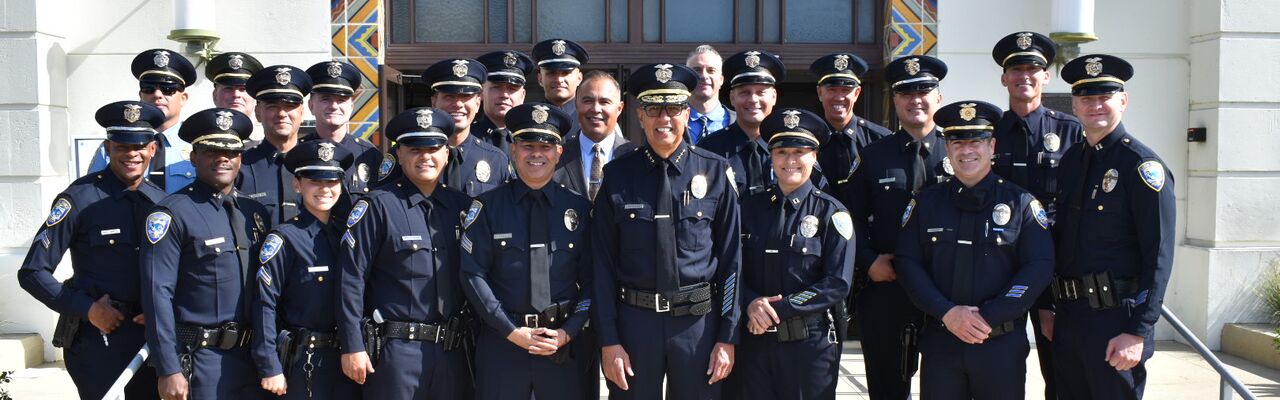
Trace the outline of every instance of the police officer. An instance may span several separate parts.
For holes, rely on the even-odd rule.
[[[816,90],[818,98],[822,105],[823,117],[831,129],[830,141],[824,141],[818,154],[819,167],[832,186],[828,189],[838,190],[841,184],[847,182],[858,160],[858,154],[861,149],[874,142],[891,135],[893,132],[884,127],[854,115],[854,106],[861,93],[861,80],[869,66],[859,57],[852,53],[835,53],[819,58],[808,67],[814,75],[819,77]]]
[[[23,289],[61,316],[52,343],[64,349],[66,368],[82,398],[102,398],[144,342],[138,257],[142,220],[151,207],[165,196],[164,192],[145,179],[148,164],[155,151],[155,128],[164,124],[165,114],[151,104],[135,101],[122,101],[105,105],[96,112],[96,119],[107,131],[106,149],[110,158],[108,170],[81,177],[56,197],[49,216],[40,228],[18,273],[18,280]],[[135,373],[124,393],[129,398],[158,398],[154,368],[144,367]],[[69,248],[72,256],[73,276],[60,284],[52,274]]]
[[[571,131],[578,128],[576,103],[575,103],[576,91],[583,79],[583,73],[580,68],[582,64],[586,64],[589,60],[589,53],[575,41],[557,38],[541,41],[532,48],[532,54],[537,63],[538,69],[538,83],[543,89],[547,102],[559,107],[569,115],[573,121]]]
[[[837,333],[838,326],[830,310],[843,304],[851,289],[854,248],[852,218],[836,198],[815,188],[809,178],[818,159],[818,146],[828,138],[830,130],[823,119],[809,111],[789,108],[780,110],[765,118],[760,128],[770,147],[773,171],[778,183],[763,192],[745,197],[742,202],[743,268],[742,302],[748,318],[746,325],[749,335],[743,336],[738,367],[731,378],[743,399],[835,399],[841,348]]]
[[[529,399],[531,394],[544,399],[582,399],[587,385],[599,385],[597,380],[584,381],[577,360],[571,358],[568,344],[578,336],[586,322],[591,304],[590,201],[551,180],[561,152],[561,133],[570,128],[568,115],[550,104],[524,104],[511,109],[505,116],[507,126],[513,129],[515,167],[519,178],[481,195],[473,201],[463,225],[466,231],[461,242],[462,256],[463,288],[485,325],[477,334],[477,399]]]
[[[443,178],[444,183],[471,196],[475,196],[490,190],[507,181],[510,176],[509,158],[500,150],[471,134],[472,124],[479,110],[481,99],[479,94],[482,87],[481,82],[486,79],[487,70],[479,61],[467,59],[446,59],[430,66],[423,74],[423,79],[428,82],[434,92],[432,96],[432,106],[449,114],[455,125],[449,140],[450,162]]]
[[[470,131],[479,139],[494,146],[510,158],[511,154],[511,131],[506,128],[505,116],[510,109],[524,103],[526,95],[526,77],[533,71],[533,61],[525,54],[512,50],[489,52],[477,58],[485,67],[487,71],[485,80],[482,84],[482,115],[477,117]]]
[[[752,50],[734,54],[725,61],[724,70],[730,78],[730,101],[736,111],[737,120],[726,128],[709,134],[698,141],[698,146],[727,159],[732,169],[731,177],[739,193],[744,196],[764,192],[774,181],[769,164],[769,149],[760,134],[760,124],[772,111],[777,101],[778,93],[775,85],[785,79],[785,68],[779,58],[769,52]]]
[[[996,151],[994,170],[996,174],[1031,192],[1046,209],[1051,225],[1055,214],[1054,204],[1059,190],[1057,173],[1062,155],[1070,148],[1083,140],[1081,125],[1075,117],[1043,106],[1042,101],[1043,90],[1053,78],[1049,66],[1056,54],[1056,44],[1049,38],[1036,32],[1018,32],[1006,36],[996,43],[992,51],[993,60],[1002,67],[1001,82],[1008,92],[1009,108],[995,127]],[[1045,382],[1045,398],[1055,399],[1056,387],[1053,377],[1051,343],[1043,333],[1040,314],[1051,313],[1052,299],[1046,291],[1038,305],[1030,314],[1035,336],[1040,370]]]
[[[909,396],[910,380],[917,367],[918,355],[914,341],[923,316],[910,302],[896,278],[893,260],[903,211],[916,193],[931,185],[947,179],[951,171],[940,129],[935,126],[933,115],[943,99],[937,86],[948,70],[942,61],[928,56],[908,56],[893,61],[886,66],[885,79],[893,90],[892,101],[901,126],[894,135],[865,147],[850,179],[840,191],[842,203],[849,207],[860,236],[855,264],[855,313],[860,321],[869,392],[873,399],[904,399]]]
[[[246,83],[253,74],[262,69],[262,64],[254,57],[246,53],[238,52],[227,52],[219,54],[210,60],[205,68],[205,78],[214,83],[212,98],[215,107],[234,109],[252,117],[256,107],[256,101],[246,88]]]
[[[1126,131],[1121,121],[1129,100],[1123,84],[1133,76],[1133,67],[1123,59],[1108,55],[1086,55],[1068,62],[1062,69],[1063,78],[1072,85],[1072,111],[1081,117],[1086,142],[1067,150],[1059,171],[1061,194],[1057,199],[1055,294],[1056,323],[1051,333],[1059,398],[1121,399],[1142,397],[1147,374],[1144,363],[1154,354],[1153,327],[1159,317],[1172,266],[1174,250],[1176,211],[1172,176],[1157,154]]]
[[[466,354],[455,346],[466,333],[458,316],[467,305],[460,286],[459,255],[460,216],[466,212],[470,198],[440,182],[448,161],[447,139],[458,124],[450,114],[441,110],[423,107],[406,110],[391,120],[384,129],[385,139],[399,142],[398,157],[404,176],[357,201],[345,222],[347,229],[339,244],[347,255],[339,258],[338,331],[344,353],[340,358],[344,374],[363,386],[364,397],[375,399],[470,399],[471,383]]]
[[[132,60],[131,71],[139,83],[139,100],[154,105],[166,114],[165,122],[155,128],[158,132],[156,155],[152,157],[147,179],[169,193],[174,193],[193,182],[195,178],[195,170],[189,159],[191,145],[178,137],[182,119],[182,109],[189,97],[185,89],[195,84],[197,78],[195,67],[180,53],[164,49],[151,49],[140,53]],[[107,169],[108,155],[104,146],[97,150],[87,170],[90,174]]]
[[[305,71],[313,83],[311,92],[307,102],[309,110],[316,120],[315,135],[310,137],[333,141],[355,156],[355,160],[344,172],[346,194],[361,196],[369,191],[382,158],[381,152],[369,141],[364,138],[350,134],[348,126],[354,111],[354,94],[361,86],[362,79],[359,69],[348,63],[334,60],[314,64]],[[340,203],[340,208],[335,211],[344,216],[349,210],[348,205]]]
[[[267,233],[267,210],[255,200],[237,195],[233,186],[239,169],[244,140],[252,128],[249,117],[231,109],[213,108],[198,112],[185,121],[178,135],[193,146],[192,159],[198,179],[190,185],[160,201],[145,220],[146,241],[142,242],[141,259],[146,336],[159,379],[159,392],[164,399],[189,398],[193,399],[260,398],[266,394],[259,388],[249,349],[251,304],[254,272],[249,262],[254,246]]]
[[[733,369],[735,345],[739,337],[738,276],[740,265],[738,197],[725,173],[729,166],[724,159],[684,141],[690,91],[696,84],[696,73],[683,65],[653,64],[640,67],[630,76],[628,87],[642,106],[635,110],[649,144],[604,166],[604,183],[595,200],[593,235],[595,294],[602,300],[594,304],[593,324],[598,330],[602,347],[601,362],[612,399],[651,399],[661,397],[665,376],[666,399],[702,399],[719,397],[721,380]]]
[[[257,293],[253,311],[253,329],[261,334],[253,336],[253,353],[262,388],[278,396],[294,399],[356,399],[360,397],[360,387],[341,373],[339,342],[336,333],[336,307],[333,295],[344,219],[334,212],[344,190],[345,173],[354,162],[354,155],[337,143],[323,138],[302,143],[286,154],[285,167],[295,176],[290,189],[301,194],[302,206],[298,216],[278,226],[265,238],[258,254]]]
[[[954,164],[955,178],[922,190],[906,209],[893,262],[910,299],[929,316],[919,339],[922,358],[921,394],[924,399],[997,399],[1025,397],[1026,358],[1029,348],[1024,317],[1049,282],[1053,267],[1053,252],[1047,214],[1038,200],[1031,193],[991,172],[995,145],[992,132],[1002,112],[998,107],[981,101],[963,101],[940,108],[934,119],[944,130],[947,151]]]
[[[298,142],[298,135],[304,115],[303,100],[311,90],[312,82],[304,71],[296,67],[285,65],[277,65],[264,68],[250,78],[246,86],[257,101],[256,114],[264,129],[264,141],[255,147],[244,152],[241,174],[236,186],[244,196],[257,200],[268,209],[272,226],[291,219],[299,213],[299,194],[291,189],[293,178],[284,164],[285,156]]]

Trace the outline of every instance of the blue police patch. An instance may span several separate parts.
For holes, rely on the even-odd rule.
[[[1037,223],[1043,228],[1048,229],[1049,221],[1047,216],[1047,212],[1038,200],[1032,200],[1029,204],[1032,213]]]
[[[264,264],[273,258],[279,251],[282,248],[284,241],[282,237],[274,233],[267,236],[262,245],[259,255],[259,259],[260,263]]]
[[[478,200],[473,200],[469,208],[464,217],[462,224],[462,229],[467,229],[477,218],[480,212],[483,207],[483,203]]]
[[[60,197],[55,202],[46,221],[46,225],[49,227],[56,225],[64,219],[72,208],[72,205],[68,199]]]
[[[172,218],[170,215],[164,212],[154,212],[147,216],[146,225],[146,234],[148,239],[152,244],[156,244],[160,240],[164,238],[170,225]]]
[[[354,206],[348,217],[347,224],[348,228],[352,227],[361,220],[367,211],[369,205],[366,200],[359,200]]]
[[[913,210],[916,204],[916,202],[913,198],[907,205],[904,211],[901,221],[901,225],[904,227],[909,221],[912,215]]]
[[[273,280],[269,272],[266,267],[267,266],[263,266],[259,268],[257,273],[257,277],[261,282],[263,284],[267,286],[271,286]]]
[[[379,167],[379,175],[378,180],[380,181],[386,179],[390,174],[396,162],[396,157],[389,152],[384,154],[383,159]]]
[[[1161,191],[1165,183],[1165,177],[1164,168],[1160,162],[1153,160],[1152,160],[1141,163],[1138,168],[1140,175],[1145,183],[1152,189],[1157,192]]]
[[[834,226],[839,234],[848,241],[851,237],[854,229],[850,215],[844,211],[838,211],[832,215],[832,226]]]

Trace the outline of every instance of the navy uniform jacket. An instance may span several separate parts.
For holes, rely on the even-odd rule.
[[[482,112],[473,123],[469,131],[470,135],[474,136],[481,141],[491,145],[500,151],[510,159],[511,157],[511,148],[512,140],[510,131],[504,128],[499,128],[485,115]]]
[[[743,280],[741,303],[744,308],[758,297],[782,295],[785,301],[773,302],[772,306],[780,319],[806,315],[825,311],[846,299],[852,286],[854,243],[852,239],[853,227],[850,215],[835,198],[813,187],[811,183],[807,182],[785,197],[776,185],[761,193],[745,197],[742,204]],[[779,207],[788,207],[786,222],[782,230],[784,237],[771,237]],[[772,282],[778,282],[781,293],[769,293],[765,290]],[[782,266],[776,271],[771,271],[770,264]]]
[[[744,194],[764,191],[777,182],[773,174],[770,159],[770,153],[767,145],[762,138],[751,140],[737,122],[728,127],[704,136],[696,146],[726,159],[732,171],[731,178],[738,192]],[[763,156],[763,184],[755,188],[749,187],[752,178],[748,168],[752,151],[760,151]],[[819,166],[811,176],[811,180],[820,189],[826,189],[827,181],[824,177]]]
[[[286,223],[275,228],[264,240],[255,260],[259,266],[256,274],[258,293],[253,310],[253,326],[256,333],[253,339],[253,355],[260,377],[275,376],[283,372],[277,353],[277,333],[282,329],[294,331],[303,328],[311,332],[333,332],[336,326],[335,281],[340,237],[344,221],[332,215],[330,223],[323,223],[304,208],[298,216]]]
[[[741,311],[738,306],[737,281],[741,263],[738,195],[725,175],[729,165],[724,159],[700,148],[693,147],[683,142],[671,156],[676,172],[669,179],[675,201],[671,218],[676,218],[676,266],[681,287],[706,282],[718,289],[721,321],[716,341],[723,343],[736,343],[739,337],[738,326]],[[602,346],[620,344],[617,328],[618,286],[655,292],[657,286],[655,204],[660,185],[660,158],[646,146],[604,165],[604,182],[596,198],[593,220],[593,244],[595,293],[598,298],[614,300],[596,302],[593,307]],[[695,197],[692,182],[705,180],[705,195]],[[717,298],[712,296],[713,312]]]
[[[180,371],[175,326],[181,323],[213,328],[229,321],[248,327],[250,323],[248,312],[253,289],[251,265],[241,266],[236,250],[235,236],[222,203],[223,195],[198,179],[187,187],[163,199],[148,217],[146,223],[146,240],[142,244],[141,263],[142,279],[147,285],[143,291],[143,309],[147,317],[146,334],[158,376],[166,376]],[[247,239],[254,243],[263,239],[268,229],[266,208],[250,198],[237,195],[236,204],[244,218]]]
[[[831,138],[821,145],[818,155],[818,165],[824,174],[831,189],[838,191],[841,186],[849,180],[859,161],[859,152],[867,146],[894,133],[888,129],[855,115],[848,124],[841,129],[831,128]]]
[[[141,222],[156,202],[167,195],[152,183],[144,181],[137,189],[140,204],[136,205],[124,183],[108,169],[78,178],[55,198],[50,215],[38,231],[18,274],[19,285],[39,301],[60,314],[85,317],[93,303],[104,294],[109,294],[114,301],[137,302],[141,300],[138,258],[140,241],[144,239]],[[65,288],[52,275],[68,248],[71,252],[73,276]]]
[[[345,222],[347,230],[340,240],[344,255],[339,257],[339,289],[337,299],[338,332],[346,353],[366,351],[361,338],[360,320],[377,310],[386,321],[441,323],[461,310],[465,303],[460,287],[458,247],[461,227],[460,217],[466,210],[470,201],[468,196],[439,184],[430,197],[424,195],[405,177],[356,202],[350,215]],[[430,203],[431,211],[429,216],[424,203]]]
[[[906,222],[901,231],[894,262],[899,281],[913,301],[922,311],[939,320],[956,305],[977,306],[984,320],[993,327],[1024,316],[1051,280],[1053,268],[1053,240],[1048,229],[1048,218],[1042,205],[1026,190],[991,173],[972,188],[966,188],[956,179],[927,188],[918,195],[904,216]],[[954,285],[957,246],[973,246],[972,304],[957,304]],[[964,211],[956,205],[962,190],[983,192],[980,211]],[[966,212],[975,213],[975,230],[967,236],[958,233],[961,215]]]
[[[271,225],[279,224],[292,218],[298,214],[300,205],[300,195],[293,190],[292,174],[284,166],[285,152],[280,152],[269,142],[264,141],[243,153],[242,166],[236,186],[241,195],[255,200],[268,209]]]
[[[1062,156],[1070,148],[1083,141],[1082,126],[1074,116],[1046,108],[1042,106],[1031,112],[1024,120],[1013,111],[1006,111],[995,127],[996,149],[993,167],[993,172],[1029,191],[1046,206],[1051,222],[1055,216],[1054,203],[1060,190],[1058,176]]]
[[[478,197],[469,210],[461,247],[463,287],[477,312],[487,325],[504,337],[518,327],[509,314],[533,314],[541,312],[531,305],[529,220],[533,217],[545,218],[549,230],[547,248],[550,259],[549,277],[551,302],[572,301],[574,311],[561,327],[572,337],[576,337],[588,319],[588,310],[592,302],[591,289],[590,217],[591,203],[581,196],[552,181],[541,189],[548,199],[548,215],[538,216],[528,215],[532,199],[528,194],[530,190],[523,181],[516,179]]]
[[[894,254],[904,209],[913,197],[910,179],[915,156],[908,150],[908,145],[915,139],[904,130],[898,130],[894,135],[867,146],[860,155],[861,161],[841,192],[841,201],[849,208],[860,236],[855,267],[856,279],[864,279],[870,266],[879,254]],[[945,160],[947,154],[940,128],[922,139],[928,144],[929,153],[925,160],[926,172],[924,187],[946,180],[951,175]]]
[[[1122,124],[1093,147],[1085,143],[1070,149],[1064,156],[1060,175],[1063,192],[1058,199],[1058,222],[1055,226],[1057,246],[1057,275],[1075,278],[1108,270],[1112,278],[1135,280],[1138,291],[1134,296],[1130,320],[1123,331],[1140,336],[1150,335],[1159,316],[1172,266],[1175,242],[1176,204],[1172,174],[1154,152],[1131,136]],[[1088,169],[1084,170],[1082,163],[1085,156],[1092,157]],[[1074,196],[1080,196],[1082,205],[1073,204]]]
[[[475,196],[493,189],[505,182],[512,176],[508,157],[501,151],[471,134],[458,148],[463,159],[462,169],[465,182],[447,182],[448,168],[440,178],[449,186],[463,192],[470,196]]]

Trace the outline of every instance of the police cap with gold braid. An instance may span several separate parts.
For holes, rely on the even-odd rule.
[[[1030,64],[1041,68],[1045,68],[1052,63],[1056,55],[1056,44],[1047,36],[1034,32],[1018,32],[1006,36],[995,44],[992,51],[992,56],[995,62],[1004,68],[1016,65]]]
[[[526,103],[515,107],[508,111],[505,117],[506,126],[512,133],[513,142],[528,141],[552,144],[561,144],[564,135],[572,128],[572,121],[569,115],[556,106],[540,103]]]
[[[182,123],[178,134],[181,139],[189,143],[196,149],[209,149],[240,152],[244,150],[243,141],[249,137],[253,130],[252,121],[244,114],[235,110],[224,108],[210,108],[193,114]]]
[[[698,74],[684,64],[648,64],[638,68],[632,73],[627,81],[627,91],[635,96],[639,102],[645,105],[670,105],[687,104],[691,89],[696,88],[698,81]]]
[[[244,86],[251,76],[262,68],[262,64],[255,58],[247,53],[237,52],[228,52],[217,55],[209,61],[205,68],[205,77],[216,83],[229,86]]]
[[[333,94],[350,97],[354,95],[356,89],[360,89],[362,80],[359,70],[349,63],[333,60],[318,63],[311,66],[306,71],[312,82],[312,92],[319,93]]]
[[[811,64],[809,69],[818,79],[818,86],[837,86],[856,87],[861,84],[861,77],[868,71],[868,66],[864,60],[852,53],[835,53],[819,58]]]
[[[817,148],[830,137],[830,129],[823,118],[807,110],[795,108],[784,108],[775,110],[761,122],[760,129],[761,135],[768,144],[770,149],[786,147],[793,148]]]
[[[939,109],[934,116],[935,123],[942,129],[944,138],[948,140],[965,140],[991,138],[995,127],[1003,115],[1003,111],[998,107],[987,102],[972,100],[967,100],[950,104]]]
[[[1107,94],[1124,91],[1124,85],[1134,75],[1133,65],[1118,57],[1102,54],[1092,54],[1079,57],[1067,63],[1061,70],[1061,75],[1072,87],[1072,95],[1079,96],[1085,96]]]

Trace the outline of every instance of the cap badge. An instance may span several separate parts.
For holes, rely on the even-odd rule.
[[[790,129],[794,129],[799,125],[800,119],[800,112],[796,110],[787,110],[783,111],[784,116],[783,119],[784,126]]]
[[[1023,32],[1017,34],[1016,44],[1019,49],[1025,50],[1029,48],[1032,44],[1032,34],[1029,32]]]
[[[1092,77],[1095,77],[1102,73],[1103,67],[1100,57],[1094,57],[1086,59],[1085,72]]]
[[[332,161],[334,154],[334,148],[335,146],[331,143],[320,143],[318,147],[318,156],[321,161],[326,162]]]
[[[141,110],[141,106],[134,104],[125,104],[123,111],[123,117],[127,122],[131,123],[135,123],[140,117]]]
[[[806,215],[801,219],[801,223],[799,227],[799,232],[803,237],[810,238],[814,237],[816,235],[818,228],[818,220],[816,216],[812,215]]]
[[[466,76],[468,71],[468,60],[453,60],[452,72],[456,77],[460,78]]]
[[[915,75],[919,73],[921,68],[919,62],[919,58],[910,58],[905,61],[905,71],[910,75]]]
[[[1001,226],[1006,225],[1010,220],[1012,215],[1012,211],[1009,205],[1001,203],[994,207],[992,215],[992,219],[995,224]]]
[[[230,111],[217,111],[216,113],[215,124],[219,129],[225,131],[230,129],[233,123],[232,115]]]
[[[554,40],[552,43],[551,49],[554,55],[558,56],[563,55],[566,51],[566,44],[564,40]]]
[[[834,66],[835,70],[839,71],[843,71],[848,69],[849,63],[849,56],[844,54],[836,54],[834,62]]]
[[[243,59],[243,55],[237,54],[233,54],[229,56],[228,65],[231,69],[242,69],[244,61]]]
[[[977,116],[976,105],[975,103],[967,103],[960,106],[959,114],[960,118],[966,121],[971,121]]]
[[[291,69],[286,67],[276,68],[276,72],[275,79],[276,83],[281,86],[286,86],[291,82],[292,78],[290,73]]]
[[[340,62],[336,61],[329,62],[327,69],[327,73],[330,78],[337,78],[341,76],[343,70]]]
[[[707,178],[703,175],[695,175],[690,182],[690,190],[692,195],[696,198],[700,199],[704,198],[707,193],[708,185]]]
[[[744,60],[745,64],[748,68],[757,68],[760,64],[760,52],[756,51],[748,51]]]
[[[517,64],[518,60],[515,54],[510,52],[506,52],[503,59],[505,67],[511,68],[515,68]]]
[[[660,64],[655,66],[656,69],[655,74],[656,79],[661,83],[666,83],[672,79],[673,74],[671,70],[673,66],[670,64]]]
[[[167,67],[169,63],[169,51],[160,50],[155,52],[153,57],[153,61],[156,67],[163,68]]]
[[[534,105],[532,111],[531,116],[534,122],[538,124],[542,124],[546,122],[549,116],[548,107],[543,105]]]
[[[428,109],[421,109],[416,112],[417,114],[416,121],[419,127],[424,129],[428,128],[432,126],[432,122],[433,116],[432,111]]]

